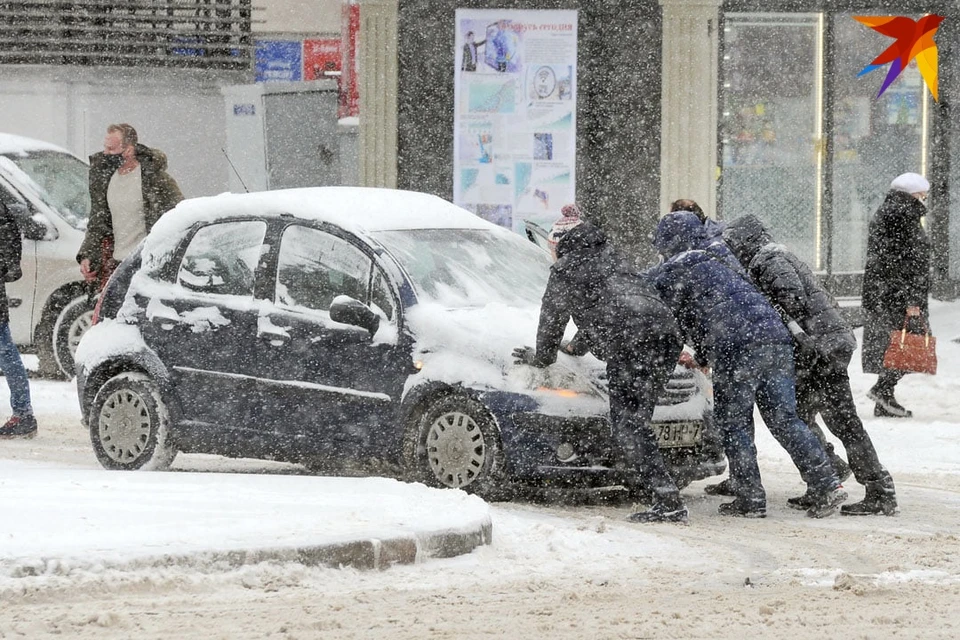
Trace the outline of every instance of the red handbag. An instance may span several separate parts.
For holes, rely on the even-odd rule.
[[[909,372],[924,373],[935,375],[937,370],[936,339],[930,332],[929,327],[924,320],[924,331],[923,335],[906,332],[907,318],[901,330],[890,331],[890,343],[885,352],[883,362],[883,368]]]

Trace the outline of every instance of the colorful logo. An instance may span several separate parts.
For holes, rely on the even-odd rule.
[[[888,37],[896,38],[896,41],[885,50],[859,73],[859,77],[891,62],[891,67],[877,96],[879,98],[889,86],[903,71],[912,60],[916,59],[918,67],[924,80],[934,99],[938,100],[938,58],[937,47],[933,37],[944,17],[930,14],[916,21],[906,17],[880,16],[853,16],[857,21]]]

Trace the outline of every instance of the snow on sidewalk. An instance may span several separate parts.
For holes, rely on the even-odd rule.
[[[234,561],[249,552],[253,561],[270,558],[261,551],[323,550],[362,541],[400,541],[417,554],[400,561],[419,561],[432,554],[454,555],[436,547],[452,542],[467,553],[478,544],[490,542],[491,520],[487,503],[460,491],[434,489],[383,478],[341,478],[283,475],[214,474],[177,472],[146,473],[54,468],[48,465],[0,459],[0,511],[3,523],[0,533],[0,577],[67,572],[77,568],[115,567],[152,562],[183,562],[199,556],[221,561],[227,552],[235,552]],[[379,555],[382,544],[366,545],[368,551]],[[360,566],[375,559],[365,557]]]

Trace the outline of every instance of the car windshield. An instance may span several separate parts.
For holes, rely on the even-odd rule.
[[[378,232],[375,236],[399,262],[409,276],[421,302],[434,302],[451,308],[484,306],[491,303],[519,306],[538,303],[543,295],[549,273],[550,260],[546,253],[520,236],[507,231],[464,229],[421,229],[417,230]]]
[[[84,162],[69,154],[51,150],[36,150],[23,153],[12,153],[1,157],[5,164],[13,164],[24,189],[30,189],[41,200],[59,214],[72,226],[81,230],[86,228],[90,205],[88,175],[88,167]]]

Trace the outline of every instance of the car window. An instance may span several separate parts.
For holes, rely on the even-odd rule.
[[[17,178],[23,188],[29,190],[56,212],[73,227],[82,230],[86,229],[90,206],[89,185],[89,173],[87,164],[72,155],[56,151],[37,150],[16,154],[9,154],[0,158],[8,170],[15,169]]]
[[[387,319],[392,321],[394,318],[395,310],[394,301],[387,282],[382,273],[378,270],[375,271],[374,280],[371,292],[371,305],[375,311],[380,311]]]
[[[254,285],[254,275],[260,256],[266,225],[261,221],[239,221],[214,224],[202,228],[193,236],[181,262],[177,283],[188,289],[199,292],[252,297]]]
[[[316,310],[329,310],[332,301],[336,296],[343,295],[368,303],[367,290],[372,261],[368,256],[347,241],[325,232],[315,229],[293,224],[285,230],[281,239],[278,267],[275,303],[292,307],[303,307]]]

